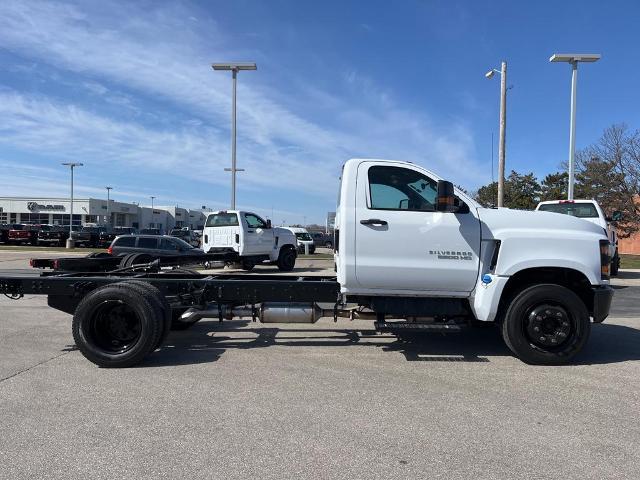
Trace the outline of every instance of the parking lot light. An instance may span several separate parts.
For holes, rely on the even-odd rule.
[[[75,245],[73,237],[73,213],[74,191],[74,168],[76,167],[83,166],[83,163],[73,162],[66,162],[61,164],[64,166],[69,166],[71,174],[70,202],[70,224],[69,237],[66,242],[66,248],[70,249],[74,248]]]
[[[106,186],[107,194],[107,226],[110,227],[111,225],[110,206],[110,191],[114,188],[110,186]]]
[[[236,168],[236,95],[237,73],[241,70],[257,70],[257,67],[255,63],[247,62],[233,62],[229,63],[213,63],[212,68],[217,71],[232,71],[232,77],[232,136],[231,155],[232,164],[230,169],[225,168],[225,171],[231,171],[232,182],[231,191],[231,209],[235,211],[236,205],[236,172],[245,170]]]
[[[576,127],[577,75],[578,62],[583,62],[592,63],[597,61],[601,58],[601,54],[553,54],[548,61],[555,63],[560,62],[570,63],[572,67],[571,100],[570,129],[569,163],[568,194],[568,199],[573,201],[574,197],[575,156],[575,131]]]

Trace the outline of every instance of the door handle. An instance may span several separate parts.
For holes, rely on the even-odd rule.
[[[363,225],[377,225],[384,226],[388,225],[388,222],[383,220],[377,219],[364,219],[359,222]]]

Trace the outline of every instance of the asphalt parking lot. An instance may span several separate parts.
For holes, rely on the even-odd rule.
[[[617,280],[612,315],[604,324],[594,325],[588,346],[574,365],[562,367],[530,367],[513,358],[494,329],[472,329],[456,335],[419,336],[400,340],[390,335],[372,335],[370,322],[321,320],[316,326],[203,321],[185,332],[172,332],[166,343],[138,368],[118,370],[101,369],[86,361],[73,346],[70,316],[47,307],[45,297],[32,296],[16,302],[0,296],[0,478],[275,478],[440,478],[444,479],[543,478],[637,478],[640,467],[640,422],[636,421],[640,405],[640,272],[623,272]],[[0,271],[26,268],[26,258],[14,252],[0,252]],[[317,261],[307,268],[314,273],[331,271],[330,261]]]

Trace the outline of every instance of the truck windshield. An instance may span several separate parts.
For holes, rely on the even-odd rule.
[[[568,203],[548,204],[544,204],[539,206],[538,210],[569,215],[581,218],[598,218],[599,216],[595,205],[591,203]]]
[[[296,238],[303,241],[312,241],[312,238],[309,233],[301,232],[295,234]]]
[[[239,226],[237,213],[219,213],[217,214],[212,214],[207,218],[206,227],[214,227]]]

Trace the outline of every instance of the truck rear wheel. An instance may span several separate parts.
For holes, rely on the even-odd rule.
[[[283,247],[280,252],[277,262],[277,266],[280,271],[291,271],[294,269],[297,256],[295,249],[292,247]]]
[[[157,312],[164,320],[162,332],[155,348],[160,347],[170,332],[172,325],[172,310],[170,305],[165,296],[161,293],[159,289],[150,283],[142,280],[128,280],[116,283],[115,286],[137,288],[150,302],[154,303]]]
[[[139,363],[156,348],[164,329],[164,319],[155,304],[137,288],[125,284],[102,286],[87,294],[79,304],[74,314],[72,326],[74,340],[82,354],[90,361],[101,367],[130,367]]]
[[[502,334],[505,342],[511,351],[524,362],[537,365],[555,365],[568,363],[586,344],[590,331],[590,318],[586,307],[580,298],[568,288],[553,284],[542,284],[526,288],[515,295],[507,309],[502,325]]]

